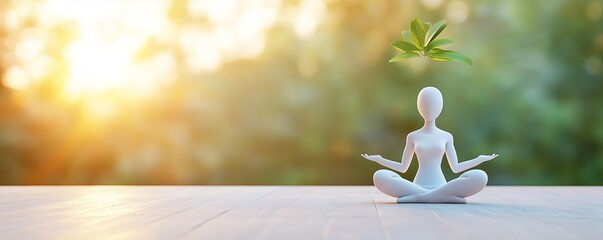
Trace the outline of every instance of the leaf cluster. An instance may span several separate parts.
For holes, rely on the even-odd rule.
[[[410,24],[410,30],[402,31],[402,40],[392,42],[391,45],[395,48],[404,52],[390,58],[389,62],[396,62],[405,59],[420,57],[429,58],[438,61],[447,61],[454,60],[464,62],[472,66],[472,60],[468,57],[458,52],[450,50],[445,50],[439,47],[452,43],[453,41],[449,39],[436,39],[445,28],[447,25],[445,20],[441,20],[433,24],[426,22],[420,22],[416,19],[413,19]]]

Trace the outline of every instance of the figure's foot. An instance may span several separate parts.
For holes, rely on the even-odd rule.
[[[436,194],[422,193],[420,194],[414,194],[406,196],[401,197],[397,199],[397,203],[441,203],[462,204],[466,204],[466,199],[461,197],[455,196],[444,196]]]
[[[418,195],[420,194],[413,194],[411,195],[403,196],[397,199],[397,203],[422,203],[425,201]]]
[[[430,199],[430,203],[441,203],[460,204],[465,204],[467,203],[466,199],[461,197],[455,196],[440,196]]]

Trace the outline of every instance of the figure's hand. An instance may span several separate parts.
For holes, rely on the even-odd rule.
[[[480,162],[484,162],[489,161],[499,156],[497,155],[499,154],[493,154],[489,155],[481,155],[477,157],[477,160]]]
[[[384,159],[379,155],[375,155],[361,154],[361,156],[368,160],[372,161],[377,162],[382,159]]]

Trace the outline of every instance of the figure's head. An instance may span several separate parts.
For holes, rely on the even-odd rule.
[[[443,106],[443,98],[441,92],[437,88],[433,87],[425,87],[420,91],[418,95],[417,104],[418,110],[421,116],[427,121],[434,121],[440,114],[442,110]]]

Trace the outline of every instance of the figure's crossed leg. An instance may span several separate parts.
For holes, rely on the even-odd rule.
[[[488,176],[484,171],[475,169],[463,173],[457,178],[435,189],[431,193],[440,195],[457,196],[463,198],[473,195],[479,192],[484,189],[486,185],[488,180]]]
[[[396,173],[390,170],[383,169],[375,172],[373,178],[374,184],[377,188],[377,189],[386,194],[397,198],[405,196],[427,192],[428,190],[417,185],[403,178]]]
[[[374,182],[376,187],[382,192],[388,195],[398,198],[397,203],[415,203],[419,202],[440,203],[467,203],[464,198],[480,192],[486,186],[488,178],[486,173],[481,170],[471,170],[464,173],[458,178],[451,181],[433,190],[427,190],[409,181],[402,178],[397,174],[388,170],[378,170],[374,176]]]

